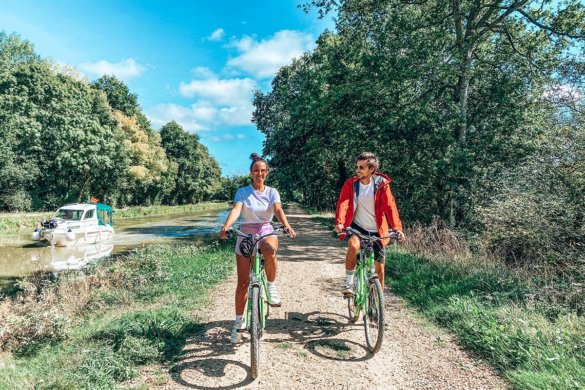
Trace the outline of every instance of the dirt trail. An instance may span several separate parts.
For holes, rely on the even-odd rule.
[[[307,388],[330,389],[500,389],[509,387],[494,372],[461,350],[448,335],[416,318],[400,299],[386,290],[386,311],[387,325],[382,349],[374,357],[366,351],[364,331],[361,319],[356,325],[348,322],[345,301],[341,296],[340,289],[344,276],[343,262],[345,246],[298,208],[292,207],[287,214],[290,222],[300,236],[294,240],[282,238],[279,254],[280,264],[277,283],[283,299],[283,307],[271,309],[266,332],[261,343],[261,361],[259,378],[253,382],[249,374],[250,346],[247,336],[242,343],[232,346],[229,340],[229,331],[233,318],[233,296],[235,285],[235,276],[218,286],[212,299],[214,303],[205,310],[205,330],[187,342],[182,361],[174,366],[163,388],[226,389],[244,388],[257,389],[296,389]]]

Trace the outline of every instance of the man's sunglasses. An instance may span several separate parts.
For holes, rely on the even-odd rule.
[[[358,166],[357,164],[356,169],[361,170],[365,170],[370,168],[369,166],[359,165]]]

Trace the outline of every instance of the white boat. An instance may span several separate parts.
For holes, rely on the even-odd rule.
[[[67,205],[59,208],[49,221],[42,221],[39,226],[33,232],[31,238],[35,241],[45,241],[49,243],[53,246],[71,246],[93,244],[110,239],[114,237],[114,229],[112,223],[112,207],[101,203],[80,203]]]

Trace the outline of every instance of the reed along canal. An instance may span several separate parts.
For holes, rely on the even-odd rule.
[[[52,247],[48,244],[31,241],[31,234],[33,229],[16,232],[0,232],[0,293],[5,288],[13,285],[15,281],[24,276],[41,273],[53,273],[69,269],[79,269],[91,262],[99,259],[110,258],[115,255],[123,253],[133,248],[147,244],[183,241],[187,241],[199,235],[219,232],[230,210],[209,210],[184,214],[130,218],[114,220],[115,234],[113,239],[94,244],[69,247]]]

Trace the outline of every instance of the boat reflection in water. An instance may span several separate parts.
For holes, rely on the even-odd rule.
[[[74,270],[82,268],[92,261],[111,256],[114,248],[113,244],[101,243],[96,244],[70,247],[60,247],[50,248],[50,257],[49,262],[43,259],[35,258],[36,254],[31,255],[31,261],[40,261],[44,263],[43,271],[56,272],[66,270]]]
[[[7,247],[2,248],[6,253],[0,259],[0,278],[7,279],[17,278],[41,272],[57,272],[69,269],[75,270],[84,267],[89,263],[99,259],[111,257],[114,249],[114,245],[106,243],[98,243],[95,244],[67,247],[55,247],[45,246],[21,248]]]

